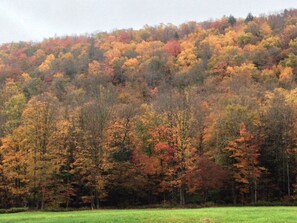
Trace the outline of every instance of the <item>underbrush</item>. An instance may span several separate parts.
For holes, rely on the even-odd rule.
[[[2,209],[0,209],[0,214],[15,213],[28,211],[30,209],[27,207],[20,207],[16,208]]]

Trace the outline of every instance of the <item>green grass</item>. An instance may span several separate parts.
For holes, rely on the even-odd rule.
[[[29,212],[10,214],[6,214],[0,215],[0,222],[3,223],[166,223],[193,223],[202,222],[216,223],[220,222],[229,223],[256,223],[277,223],[281,222],[288,223],[297,223],[297,207],[227,207],[225,208],[213,208],[191,209],[155,209],[133,210],[110,210],[88,211],[64,212]]]

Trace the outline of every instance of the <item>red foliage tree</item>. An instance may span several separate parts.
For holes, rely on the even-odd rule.
[[[260,153],[259,149],[260,149],[258,140],[249,132],[248,132],[244,123],[242,123],[240,127],[240,137],[237,139],[229,143],[228,147],[224,149],[232,154],[230,156],[234,161],[232,169],[233,177],[236,183],[237,183],[237,187],[241,196],[241,201],[244,202],[247,200],[245,196],[250,194],[251,202],[257,202],[257,184],[263,170],[259,165],[259,159]]]
[[[178,41],[176,40],[170,40],[169,43],[168,41],[164,47],[165,51],[171,56],[176,57],[181,51],[181,47]]]

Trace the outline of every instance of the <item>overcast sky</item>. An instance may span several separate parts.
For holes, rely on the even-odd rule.
[[[138,29],[142,27],[146,24],[151,25],[156,25],[162,23],[172,23],[176,25],[189,21],[202,21],[213,18],[219,18],[223,16],[232,14],[237,17],[245,17],[250,11],[254,15],[276,12],[288,8],[297,8],[297,0],[0,0],[0,43],[16,41],[39,41],[46,38],[55,36],[90,33],[97,31],[111,31],[117,28],[131,28]]]

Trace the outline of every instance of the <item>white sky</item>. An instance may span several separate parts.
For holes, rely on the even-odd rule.
[[[212,18],[220,18],[224,15],[233,15],[237,17],[245,17],[250,11],[254,15],[276,12],[288,8],[297,8],[297,0],[0,0],[0,43],[16,41],[39,41],[46,38],[55,36],[90,33],[97,31],[111,31],[115,29],[128,28],[138,29],[142,27],[146,24],[151,25],[157,25],[161,23],[171,23],[177,25],[189,21],[196,21],[200,22]]]

